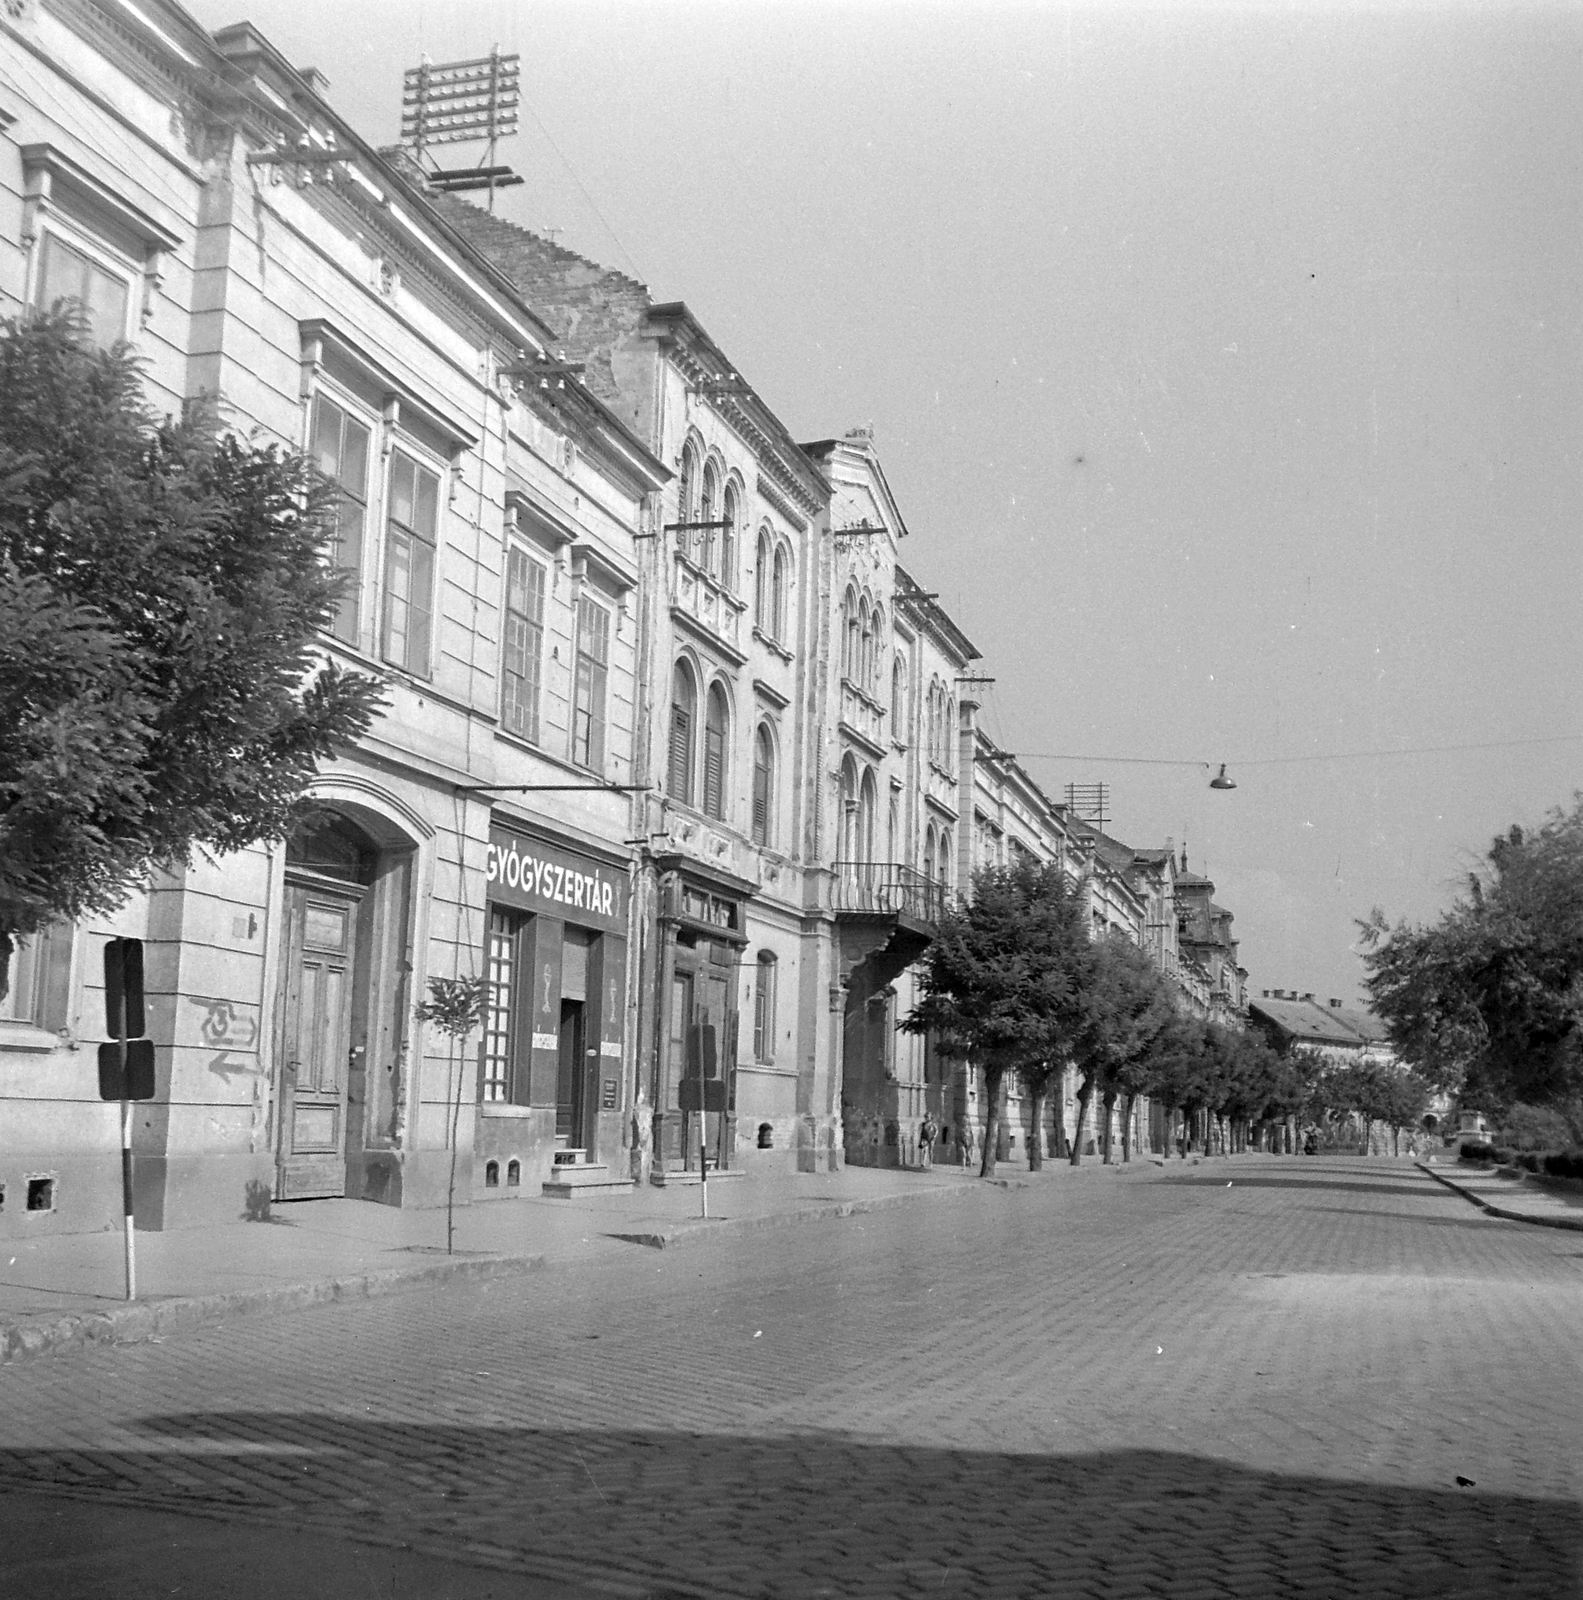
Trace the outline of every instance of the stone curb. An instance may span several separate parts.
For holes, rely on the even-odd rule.
[[[465,1257],[342,1277],[323,1278],[218,1294],[129,1303],[113,1310],[72,1313],[35,1321],[0,1324],[0,1364],[89,1345],[133,1343],[215,1321],[227,1316],[267,1310],[290,1310],[328,1303],[373,1298],[423,1283],[517,1274],[538,1270],[548,1265],[545,1255]]]
[[[1522,1212],[1495,1205],[1426,1164],[1415,1161],[1414,1165],[1441,1184],[1495,1217],[1534,1225],[1583,1232],[1583,1217],[1551,1217]]]
[[[456,1258],[362,1274],[310,1280],[220,1294],[136,1302],[105,1311],[78,1312],[0,1326],[0,1366],[35,1356],[102,1344],[126,1344],[252,1312],[297,1309],[336,1302],[372,1298],[422,1284],[520,1274],[547,1267],[547,1255],[492,1255]],[[952,1183],[904,1193],[759,1216],[685,1222],[660,1230],[610,1233],[606,1237],[661,1249],[695,1238],[766,1227],[801,1225],[966,1193],[982,1187],[1027,1187],[1027,1179],[1013,1178]]]

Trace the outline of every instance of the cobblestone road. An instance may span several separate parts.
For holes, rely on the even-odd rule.
[[[99,1507],[147,1506],[387,1541],[540,1573],[624,1574],[664,1590],[758,1597],[1401,1596],[1577,1595],[1583,1547],[1583,1236],[1490,1219],[1400,1162],[1244,1159],[1123,1175],[1099,1173],[818,1226],[745,1234],[522,1278],[234,1322],[150,1345],[93,1350],[0,1370],[0,1485],[69,1498],[87,1528]]]

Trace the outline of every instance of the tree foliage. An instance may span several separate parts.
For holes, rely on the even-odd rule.
[[[1154,1045],[1175,1011],[1163,978],[1148,954],[1130,940],[1113,934],[1095,945],[1093,968],[1074,1054],[1080,1076],[1078,1127],[1070,1157],[1073,1166],[1080,1163],[1083,1128],[1090,1102],[1097,1089],[1107,1110],[1120,1098],[1130,1107],[1138,1094],[1145,1091],[1152,1078]],[[1107,1115],[1104,1133],[1107,1161],[1110,1120]]]
[[[1398,1054],[1431,1086],[1461,1093],[1463,1099],[1495,1111],[1517,1100],[1540,1105],[1562,1105],[1583,1088],[1583,800],[1580,795],[1570,811],[1557,810],[1531,834],[1516,825],[1492,843],[1484,870],[1470,876],[1466,893],[1432,926],[1389,925],[1379,909],[1361,925],[1372,1007],[1385,1023]]]
[[[13,942],[53,919],[111,910],[156,867],[186,863],[196,846],[226,853],[290,830],[317,764],[367,728],[379,702],[375,680],[316,662],[312,637],[331,617],[339,585],[322,558],[329,501],[305,462],[273,447],[252,447],[218,428],[212,408],[195,403],[180,418],[157,419],[143,401],[139,365],[123,347],[109,353],[86,348],[71,317],[42,317],[0,324],[0,728],[0,985]]]
[[[940,1054],[967,1058],[983,1071],[989,1101],[982,1170],[987,1177],[994,1171],[1001,1088],[1008,1073],[1022,1073],[1032,1085],[1043,1084],[1051,1063],[1063,1064],[1084,1017],[1083,1007],[1094,959],[1079,895],[1056,863],[1021,862],[1010,867],[988,867],[975,874],[971,899],[948,909],[921,966],[918,1004],[899,1026],[910,1033],[930,1033]]]

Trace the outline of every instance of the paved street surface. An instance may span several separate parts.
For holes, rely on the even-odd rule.
[[[0,1369],[0,1592],[11,1596],[247,1593],[222,1572],[282,1573],[271,1594],[456,1596],[625,1593],[808,1597],[1410,1596],[1577,1595],[1583,1548],[1583,1237],[1489,1218],[1403,1162],[1288,1158],[1218,1161],[990,1190],[816,1227],[763,1231],[599,1258],[545,1272],[236,1321],[141,1345],[89,1349]],[[149,1587],[118,1582],[103,1557],[124,1539]]]

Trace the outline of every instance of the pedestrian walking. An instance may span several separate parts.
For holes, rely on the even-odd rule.
[[[926,1113],[919,1128],[919,1142],[921,1162],[926,1167],[931,1167],[933,1163],[933,1149],[939,1134],[939,1129],[932,1116]]]

